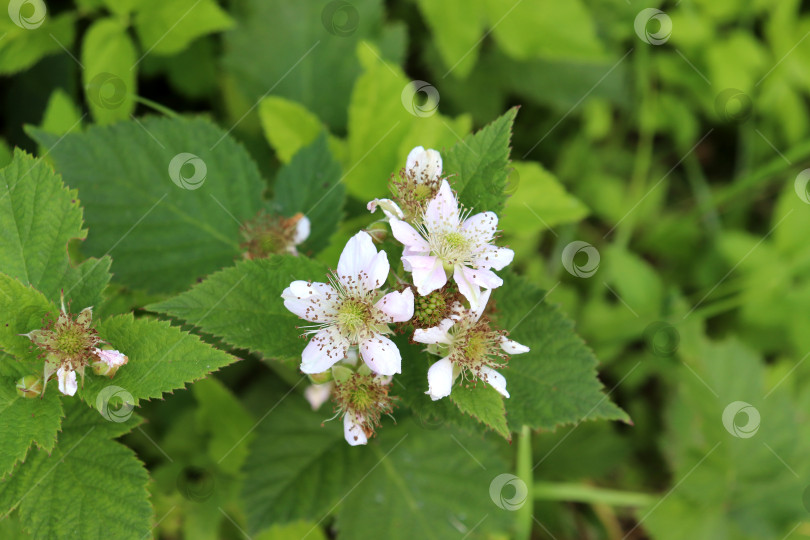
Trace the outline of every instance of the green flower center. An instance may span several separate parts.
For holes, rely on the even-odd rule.
[[[339,325],[345,334],[356,335],[368,326],[369,312],[369,307],[365,304],[359,301],[350,299],[343,302],[338,310],[337,320]]]
[[[82,329],[72,324],[62,329],[56,336],[55,343],[55,348],[66,356],[73,357],[77,356],[86,350],[88,345],[85,333]]]

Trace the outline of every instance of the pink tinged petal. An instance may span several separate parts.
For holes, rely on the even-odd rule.
[[[333,365],[344,358],[348,349],[349,345],[348,341],[340,334],[336,327],[330,326],[316,333],[313,338],[304,350],[302,354],[301,372],[309,374],[321,373],[327,370]]]
[[[361,231],[351,238],[347,243],[340,256],[337,269],[339,278],[342,282],[348,285],[354,283],[363,270],[367,268],[378,254],[371,237],[368,233]]]
[[[426,329],[416,329],[413,336],[413,340],[419,343],[428,344],[451,344],[452,338],[447,331],[454,325],[455,321],[451,319],[445,319],[437,326]]]
[[[60,392],[66,395],[72,396],[76,393],[78,386],[75,371],[71,370],[65,370],[62,366],[57,370],[58,388]]]
[[[364,418],[360,415],[356,415],[348,410],[344,416],[344,436],[346,441],[352,446],[365,445],[368,441],[367,437],[363,429],[362,425]]]
[[[428,371],[428,382],[429,388],[426,393],[430,396],[433,401],[437,400],[450,395],[454,379],[453,366],[449,358],[443,358],[432,365]]]
[[[413,283],[417,288],[417,292],[423,296],[428,294],[444,286],[447,282],[447,276],[441,261],[437,257],[427,256],[410,256],[403,257],[403,261],[407,261],[411,267]]]
[[[93,350],[98,358],[107,364],[111,368],[119,367],[127,363],[128,357],[116,350],[104,350],[96,348]]]
[[[493,268],[496,270],[501,270],[512,262],[514,258],[514,251],[510,249],[506,248],[489,246],[489,247],[480,253],[475,259],[475,264],[482,268]]]
[[[454,280],[458,287],[459,291],[470,303],[471,309],[475,310],[480,307],[480,302],[479,298],[481,294],[480,287],[475,283],[470,274],[471,269],[468,268],[461,265],[456,265],[454,271]]]
[[[388,318],[388,322],[404,322],[409,320],[413,317],[414,311],[414,300],[413,291],[409,288],[401,292],[397,291],[386,294],[381,300],[376,303],[375,307],[385,314]]]
[[[428,229],[432,231],[445,230],[454,230],[458,229],[460,220],[459,215],[458,203],[451,189],[447,180],[443,180],[439,190],[435,197],[429,202],[425,214],[425,221]]]
[[[415,252],[426,253],[430,251],[429,245],[425,240],[412,226],[405,222],[397,219],[391,218],[390,223],[392,233],[396,239],[409,249]]]
[[[404,219],[404,213],[396,203],[389,199],[374,199],[367,204],[368,212],[375,213],[378,207],[382,210],[385,216],[389,218]]]
[[[368,367],[376,374],[385,376],[401,373],[401,355],[396,345],[389,339],[381,335],[376,335],[360,344],[360,355]]]
[[[506,389],[507,383],[505,377],[497,371],[487,366],[483,366],[481,369],[481,378],[502,395],[507,398],[511,397]]]
[[[474,241],[476,245],[483,246],[491,242],[497,230],[498,218],[494,212],[483,212],[472,216],[465,220],[461,227],[468,237]]]
[[[515,341],[511,340],[504,336],[501,336],[500,343],[502,350],[507,353],[512,355],[517,354],[521,354],[529,352],[530,348]]]
[[[360,274],[360,283],[364,291],[369,292],[379,288],[386,282],[390,269],[386,251],[381,251],[372,258],[368,265],[364,268]]]
[[[442,167],[442,159],[440,153],[433,149],[425,150],[421,145],[413,149],[409,154],[406,161],[406,169],[411,170],[418,181],[427,180],[436,180],[441,177]]]
[[[330,322],[335,315],[335,305],[338,299],[337,291],[329,284],[303,281],[293,281],[281,295],[284,300],[285,307],[294,314],[310,322]]]
[[[321,384],[314,384],[307,387],[304,392],[304,396],[311,406],[313,410],[318,410],[330,397],[333,386],[333,382],[328,382]]]
[[[311,222],[306,216],[302,216],[297,222],[293,239],[293,242],[296,246],[302,243],[309,237],[311,230]]]

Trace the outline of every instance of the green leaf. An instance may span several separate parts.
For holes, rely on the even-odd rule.
[[[84,35],[82,46],[82,78],[88,107],[97,123],[109,123],[119,120],[128,119],[135,109],[135,98],[137,91],[136,49],[120,20],[108,18],[95,21]]]
[[[596,375],[597,360],[579,336],[573,332],[573,323],[544,301],[545,293],[522,279],[508,273],[504,277],[504,285],[494,291],[493,298],[499,308],[497,324],[510,332],[510,338],[529,347],[531,352],[512,356],[504,373],[511,398],[505,400],[508,418],[512,426],[528,425],[535,429],[553,429],[558,425],[598,419],[615,419],[629,421],[628,415],[610,401]]]
[[[5,483],[0,495],[0,511],[5,515],[14,508],[19,508],[19,516],[24,529],[36,538],[72,539],[105,537],[135,539],[151,535],[152,510],[148,498],[147,485],[149,480],[147,471],[131,449],[108,438],[131,428],[131,424],[108,422],[82,404],[74,402],[67,415],[59,443],[50,454],[41,449],[30,455],[24,464]]]
[[[259,534],[254,536],[254,540],[299,540],[305,537],[314,540],[327,540],[327,538],[321,529],[313,522],[299,521],[283,525],[274,525],[268,529]]]
[[[57,146],[57,137],[35,129],[30,132],[36,140],[51,148],[51,156],[67,184],[80,190],[83,196],[86,223],[93,232],[82,247],[88,254],[98,255],[110,253],[114,256],[112,270],[120,284],[153,292],[171,292],[184,289],[198,278],[229,264],[240,255],[240,222],[253,218],[261,206],[261,195],[264,184],[254,163],[242,146],[209,121],[199,118],[149,118],[139,121],[122,122],[111,126],[94,126],[80,134],[67,134]],[[184,161],[180,153],[193,153],[204,163],[206,177],[188,190],[173,183],[169,168],[174,158],[177,169]],[[200,162],[192,161],[173,173],[179,184],[203,170]],[[146,257],[146,253],[160,253],[159,257]]]
[[[387,422],[366,447],[351,447],[344,441],[342,422],[335,421],[322,425],[324,418],[308,409],[302,398],[295,396],[281,402],[270,421],[259,424],[245,467],[244,499],[248,513],[247,517],[250,530],[259,530],[272,524],[304,519],[320,523],[332,513],[337,513],[337,528],[342,538],[388,538],[396,540],[410,538],[458,538],[459,530],[471,530],[485,514],[492,514],[491,518],[480,523],[474,532],[482,537],[496,524],[499,510],[488,497],[492,478],[506,471],[506,464],[497,456],[493,445],[476,437],[470,438],[447,430],[427,432],[406,419],[395,426]]]
[[[43,130],[57,135],[61,135],[70,131],[78,131],[81,127],[82,116],[77,106],[66,92],[59,87],[52,92],[39,127]]]
[[[482,36],[486,20],[486,14],[483,0],[446,0],[439,2],[428,0],[418,0],[417,4],[431,31],[437,47],[446,67],[455,77],[464,78],[468,75],[474,66],[477,59]]]
[[[225,51],[224,64],[244,98],[246,109],[271,92],[275,95],[300,102],[334,131],[342,131],[346,123],[346,107],[354,82],[360,71],[354,52],[360,40],[377,38],[380,31],[383,13],[381,0],[357,0],[344,5],[326,0],[320,0],[287,4],[262,0],[248,0],[234,5],[234,13],[238,27],[224,35]],[[234,119],[243,115],[241,110]]]
[[[505,191],[508,170],[512,127],[518,108],[512,108],[503,115],[476,133],[465,138],[463,142],[458,142],[447,152],[443,153],[443,167],[445,175],[453,175],[450,180],[462,203],[478,212],[490,211],[499,212],[503,206],[506,198]]]
[[[319,252],[329,243],[329,239],[336,230],[341,219],[345,196],[345,189],[341,181],[341,168],[329,151],[326,134],[322,134],[318,139],[295,155],[290,163],[281,169],[275,184],[275,194],[274,205],[282,215],[291,216],[299,212],[305,214],[311,222],[311,232],[309,237],[299,249],[302,253],[310,254]]]
[[[49,312],[55,313],[57,308],[37,290],[20,282],[19,280],[0,272],[0,349],[17,358],[29,360],[35,358],[37,353],[33,351],[31,342],[27,337],[20,335],[42,327],[42,320]]]
[[[356,50],[364,71],[354,87],[349,108],[349,133],[344,167],[347,171],[345,181],[348,191],[357,198],[367,201],[375,197],[387,196],[390,175],[404,167],[408,153],[416,146],[441,149],[454,143],[467,134],[470,128],[470,118],[463,115],[454,120],[440,115],[435,108],[439,105],[435,101],[419,106],[419,96],[428,92],[438,92],[434,87],[415,86],[400,68],[382,60],[378,52],[367,43],[361,43]]]
[[[28,69],[45,56],[53,54],[64,54],[63,46],[68,49],[72,47],[75,36],[75,15],[71,13],[64,13],[55,17],[45,16],[45,21],[41,26],[28,28],[21,27],[14,23],[4,10],[0,19],[0,35],[5,36],[0,42],[0,74],[9,75]],[[29,17],[29,23],[36,24],[37,20],[32,13]],[[21,8],[27,4],[31,7],[32,3],[18,3]]]
[[[274,256],[266,259],[242,261],[235,266],[213,274],[190,290],[166,301],[150,305],[147,309],[172,316],[196,326],[204,332],[219,337],[232,346],[258,353],[264,357],[298,361],[307,342],[299,337],[300,332],[295,328],[303,322],[284,307],[281,293],[294,280],[326,281],[326,267],[305,257],[283,256]]]
[[[504,401],[503,397],[496,391],[481,381],[469,388],[461,386],[454,387],[449,399],[457,405],[462,412],[470,415],[509,441],[511,441],[511,434],[507,422]]]
[[[275,149],[280,161],[287,164],[299,150],[313,142],[320,132],[324,129],[320,120],[305,107],[297,102],[278,96],[268,96],[263,98],[259,104],[258,111],[264,134],[270,145]]]
[[[58,304],[62,290],[74,311],[95,304],[109,281],[109,258],[87,260],[78,267],[71,266],[66,245],[72,239],[83,239],[88,232],[82,228],[82,212],[76,191],[65,188],[61,180],[46,163],[16,149],[12,163],[0,171],[0,234],[0,271],[19,279],[25,284],[30,284],[42,292],[53,302]]]
[[[588,208],[579,200],[567,192],[565,188],[554,175],[538,163],[532,162],[512,162],[513,171],[508,177],[505,190],[510,194],[500,218],[499,228],[511,235],[524,236],[527,230],[532,232],[546,230],[562,223],[570,223],[579,221],[588,215]]]
[[[784,373],[771,371],[757,354],[734,339],[721,343],[703,343],[699,356],[684,361],[691,365],[678,368],[675,388],[666,405],[665,422],[667,428],[662,444],[678,489],[656,501],[653,508],[639,509],[639,518],[654,537],[664,535],[675,540],[700,537],[709,530],[714,538],[784,538],[808,513],[802,503],[810,470],[806,458],[808,447],[808,402],[810,395],[805,387],[797,386],[798,392],[792,392]],[[734,431],[747,425],[753,418],[755,428],[737,431],[744,437],[734,436]],[[730,409],[730,427],[726,427],[724,416]],[[759,414],[760,422],[748,415],[754,410]],[[784,372],[797,366],[792,359]],[[746,404],[754,409],[741,408]]]
[[[139,3],[134,21],[134,25],[146,55],[152,53],[160,55],[176,54],[186,48],[194,39],[207,34],[222,31],[234,27],[234,20],[213,0],[175,0],[171,2],[160,0],[144,0]]]
[[[128,363],[120,368],[112,380],[99,376],[88,376],[78,394],[92,406],[97,406],[97,397],[102,390],[110,386],[120,387],[131,395],[136,406],[141,399],[160,398],[164,393],[179,389],[192,382],[235,361],[234,357],[205,343],[198,337],[172,326],[166,321],[159,321],[146,318],[135,318],[131,314],[112,317],[95,325],[100,337],[114,348],[127,355],[129,359]]]
[[[599,41],[591,11],[584,4],[581,0],[570,0],[563,2],[552,0],[531,0],[514,4],[507,3],[496,0],[485,0],[489,20],[495,40],[506,53],[517,59],[529,59],[538,57],[583,60],[601,59],[605,56],[604,47]],[[575,32],[568,31],[571,28],[576,28]]]
[[[228,388],[216,379],[210,377],[195,384],[192,390],[198,405],[195,414],[199,430],[209,435],[208,450],[209,457],[221,469],[230,474],[236,475],[244,462],[251,439],[251,429],[255,421],[238,399],[231,392]]]

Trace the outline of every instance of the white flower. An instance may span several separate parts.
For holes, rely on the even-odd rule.
[[[59,391],[66,395],[72,396],[76,393],[78,386],[75,371],[71,368],[66,369],[61,367],[57,370],[58,386]]]
[[[433,149],[429,149],[425,150],[422,146],[417,146],[411,150],[406,161],[406,171],[419,183],[427,183],[440,180],[442,172],[443,165],[441,156],[439,152]]]
[[[344,436],[346,441],[352,446],[363,445],[367,444],[368,438],[364,429],[365,419],[360,415],[358,415],[351,411],[347,411],[343,418],[344,424]]]
[[[313,384],[307,387],[304,392],[304,396],[311,406],[313,410],[317,410],[330,398],[334,383],[330,381],[330,382],[319,384]]]
[[[360,356],[373,372],[383,375],[391,375],[401,372],[401,356],[395,344],[383,334],[390,333],[389,323],[408,321],[413,316],[414,298],[410,289],[388,293],[381,297],[378,290],[386,281],[389,271],[389,264],[385,250],[377,252],[370,235],[362,231],[350,239],[340,257],[336,275],[331,276],[330,284],[295,280],[282,294],[285,307],[298,316],[316,324],[308,333],[315,333],[313,338],[303,352],[301,370],[307,374],[322,373],[345,357],[350,346],[359,346]]]
[[[389,221],[391,218],[400,219],[404,219],[404,213],[396,203],[389,199],[374,199],[367,204],[367,209],[372,213],[374,213],[378,207],[381,208],[384,214]]]
[[[470,374],[473,378],[483,380],[505,397],[510,397],[506,389],[506,378],[492,367],[501,366],[507,358],[504,353],[517,354],[528,352],[529,348],[505,337],[502,332],[493,331],[486,320],[480,320],[492,291],[487,290],[482,293],[480,305],[475,309],[460,312],[442,321],[437,327],[415,330],[413,341],[429,345],[428,350],[443,357],[428,368],[428,393],[434,401],[450,395],[454,383],[459,374]]]
[[[406,247],[402,258],[406,270],[411,271],[418,293],[424,296],[444,286],[451,273],[459,289],[474,309],[478,306],[481,287],[492,289],[501,286],[503,282],[491,269],[501,270],[513,260],[514,252],[508,248],[497,247],[492,244],[497,229],[498,219],[494,212],[486,212],[467,217],[459,213],[459,205],[447,181],[443,180],[437,195],[429,202],[422,221],[416,228],[396,218],[390,220],[393,235]]]
[[[128,357],[117,350],[106,350],[95,348],[93,351],[99,359],[105,363],[111,368],[116,368],[128,363]]]

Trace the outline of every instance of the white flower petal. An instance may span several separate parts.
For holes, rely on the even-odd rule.
[[[461,227],[468,237],[474,241],[476,245],[482,246],[488,244],[492,241],[497,230],[498,218],[494,212],[490,211],[476,214],[465,220]]]
[[[286,308],[296,315],[310,322],[329,322],[336,315],[335,306],[338,299],[338,294],[330,284],[304,281],[293,281],[288,288],[283,291],[282,296]]]
[[[473,317],[475,322],[479,321],[485,310],[491,295],[492,290],[488,289],[484,289],[478,298],[478,305],[473,309],[471,309],[471,313]]]
[[[386,251],[381,251],[374,256],[366,267],[359,275],[361,285],[363,290],[368,292],[380,288],[387,280],[390,269]]]
[[[360,354],[366,364],[375,373],[381,375],[392,375],[401,373],[401,356],[396,344],[386,337],[381,335],[376,335],[360,344]]]
[[[483,366],[481,369],[481,378],[506,398],[511,397],[506,389],[507,383],[505,377],[497,371],[487,366]]]
[[[414,284],[417,288],[417,292],[423,296],[428,294],[444,286],[447,281],[447,276],[441,261],[437,257],[429,256],[410,256],[403,257],[403,261],[407,261],[411,265],[412,279]]]
[[[299,220],[297,221],[294,235],[293,240],[294,245],[298,245],[302,243],[309,237],[311,230],[311,223],[309,219],[305,216],[301,216]]]
[[[461,265],[456,265],[454,269],[454,280],[458,287],[459,291],[470,303],[471,309],[475,310],[480,307],[480,287],[474,282],[470,273],[472,270]]]
[[[429,388],[426,393],[430,396],[433,401],[437,400],[450,395],[452,389],[452,385],[455,378],[453,374],[453,365],[449,358],[444,358],[434,363],[429,369],[428,374],[428,380]]]
[[[477,285],[490,289],[497,288],[503,285],[503,280],[493,272],[487,269],[470,269],[465,267],[465,274],[467,278]]]
[[[489,246],[476,257],[475,262],[480,268],[493,268],[496,270],[500,270],[511,263],[514,258],[514,251],[507,248]]]
[[[414,311],[414,299],[413,292],[410,288],[406,288],[403,292],[396,291],[386,294],[382,299],[378,301],[375,307],[388,316],[388,322],[404,322],[409,320],[413,317]]]
[[[447,331],[456,323],[453,319],[444,319],[437,326],[425,329],[416,329],[413,336],[413,340],[419,343],[428,344],[451,344],[452,338]]]
[[[344,416],[344,436],[346,441],[352,446],[363,445],[367,444],[368,440],[362,426],[363,420],[363,416],[357,415],[348,410]]]
[[[71,369],[67,370],[61,366],[57,371],[58,384],[58,388],[60,392],[66,395],[72,396],[76,393],[78,386],[75,371]]]
[[[327,370],[337,362],[343,359],[346,355],[349,344],[347,340],[340,334],[336,327],[331,326],[318,331],[304,350],[302,354],[301,372],[309,374],[321,373]]]
[[[321,384],[313,384],[307,387],[304,392],[304,396],[311,406],[313,410],[318,410],[330,397],[333,386],[333,382],[328,382]]]
[[[421,182],[433,180],[437,180],[441,177],[442,169],[442,159],[440,153],[433,149],[425,150],[421,145],[413,149],[409,154],[406,161],[406,168],[412,172],[417,182]]]
[[[458,203],[451,189],[447,180],[443,180],[439,190],[435,197],[429,202],[425,214],[425,220],[427,227],[430,231],[453,230],[458,229],[460,221]]]
[[[397,219],[391,218],[390,223],[392,233],[396,239],[409,249],[415,252],[426,253],[430,251],[429,245],[425,240],[412,226],[405,222]]]
[[[94,352],[99,359],[107,364],[111,369],[126,364],[128,360],[127,356],[116,350],[105,350],[94,348]]]
[[[371,237],[368,233],[361,231],[351,238],[347,243],[343,250],[339,259],[337,270],[339,279],[345,284],[349,285],[356,282],[359,275],[364,270],[370,265],[378,253]]]
[[[530,348],[515,341],[509,339],[505,336],[501,336],[500,342],[502,350],[507,353],[512,355],[517,354],[521,354],[529,352]]]
[[[376,212],[377,208],[379,207],[387,218],[404,219],[404,213],[396,203],[389,199],[374,199],[367,204],[367,209],[372,213]]]

